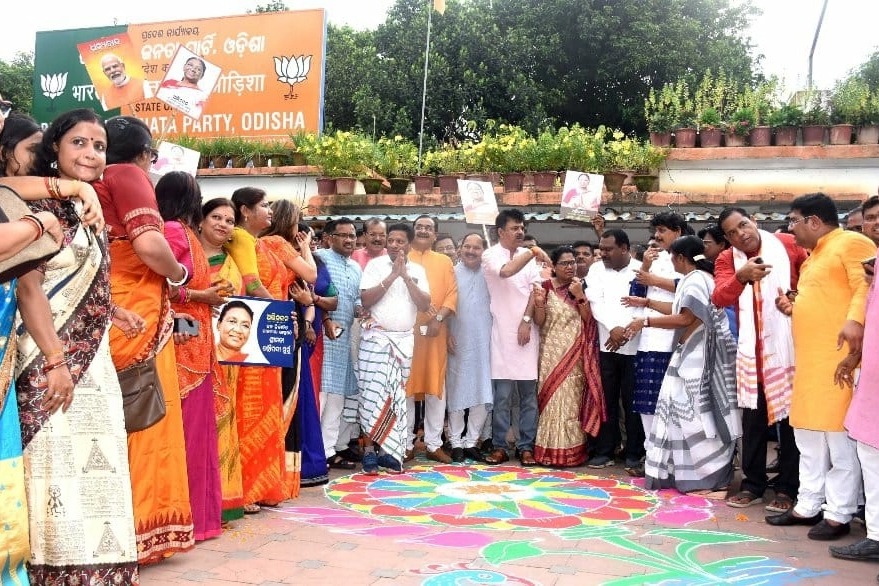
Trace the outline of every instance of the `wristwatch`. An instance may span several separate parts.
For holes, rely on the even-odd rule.
[[[526,315],[522,317],[522,321],[526,323],[531,323],[532,321],[532,317],[527,315]]]
[[[444,318],[445,317],[441,314],[437,314],[435,317],[435,320],[440,323],[443,322]]]

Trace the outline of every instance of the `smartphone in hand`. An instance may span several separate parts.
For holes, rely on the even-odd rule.
[[[193,336],[197,336],[200,330],[199,326],[199,322],[183,318],[178,317],[174,319],[173,332],[176,333],[188,334]]]

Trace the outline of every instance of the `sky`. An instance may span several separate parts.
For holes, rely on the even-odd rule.
[[[268,0],[212,0],[208,2],[183,2],[179,0],[119,1],[110,3],[105,0],[80,0],[67,3],[55,3],[55,10],[21,10],[13,16],[7,12],[0,48],[0,59],[9,60],[19,51],[33,51],[35,31],[91,27],[130,23],[142,23],[243,14]],[[785,82],[785,88],[791,91],[807,87],[810,48],[824,0],[753,0],[764,13],[753,21],[749,31],[756,53],[765,55],[761,63],[764,73],[777,76]],[[879,0],[827,0],[827,8],[813,60],[813,81],[818,88],[827,89],[879,48],[879,37],[874,31],[879,18]],[[329,22],[360,28],[373,28],[382,22],[394,0],[284,0],[289,9],[326,8]]]

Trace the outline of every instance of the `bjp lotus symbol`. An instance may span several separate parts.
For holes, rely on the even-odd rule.
[[[54,100],[63,94],[67,82],[68,72],[63,73],[49,74],[44,74],[40,75],[40,82],[43,95],[47,97],[51,100],[49,109],[54,111]]]
[[[284,56],[280,57],[273,57],[277,76],[279,82],[288,84],[290,87],[290,93],[285,95],[285,99],[295,99],[299,96],[293,92],[293,86],[298,83],[304,82],[307,78],[310,70],[312,55],[302,55],[289,57]]]

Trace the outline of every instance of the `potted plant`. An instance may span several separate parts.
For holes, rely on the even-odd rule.
[[[667,155],[667,150],[648,144],[636,141],[636,145],[633,150],[632,163],[634,171],[633,182],[636,186],[639,192],[654,192],[659,191],[659,183],[658,170],[665,160]]]
[[[398,194],[405,193],[410,182],[410,177],[417,170],[417,147],[410,141],[398,135],[392,138],[386,137],[380,138],[376,144],[377,151],[376,170],[378,174],[386,178],[391,186],[391,193]]]
[[[861,118],[862,105],[869,97],[869,87],[853,76],[837,83],[830,98],[830,145],[846,145],[851,144],[854,128]]]
[[[821,92],[817,91],[811,91],[807,97],[805,103],[806,104],[803,116],[802,142],[804,146],[815,146],[824,144],[824,137],[826,128],[829,123],[829,114]]]
[[[776,146],[792,146],[796,144],[797,132],[803,121],[803,111],[797,106],[793,104],[785,104],[770,115],[768,122],[775,132],[775,142]]]
[[[650,136],[651,143],[657,146],[671,146],[671,134],[678,124],[678,101],[673,84],[665,84],[659,92],[651,88],[644,105],[646,119]]]
[[[605,188],[612,194],[621,195],[623,186],[628,178],[639,164],[640,158],[637,153],[640,148],[641,142],[631,138],[622,138],[609,141],[607,148],[608,169],[604,172]]]
[[[675,146],[678,148],[692,148],[696,146],[697,130],[697,118],[695,112],[692,108],[692,101],[689,106],[685,105],[681,111],[678,128],[674,132]]]
[[[747,138],[756,124],[756,113],[751,107],[741,107],[733,113],[727,126],[725,135],[727,147],[741,146],[745,146]]]
[[[722,121],[719,113],[714,107],[707,107],[701,113],[699,117],[699,129],[700,143],[703,148],[719,147],[721,143],[722,131]]]
[[[879,140],[879,91],[874,92],[869,92],[863,103],[863,108],[858,127],[856,140],[857,144],[876,144]]]

